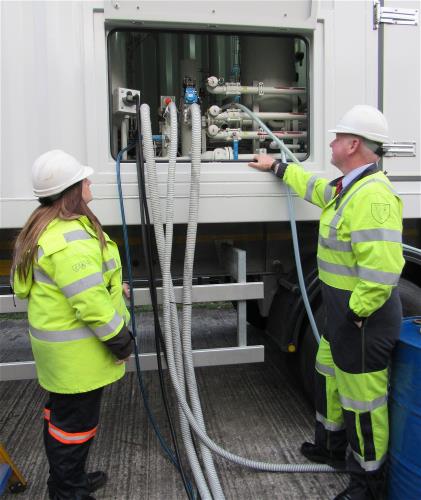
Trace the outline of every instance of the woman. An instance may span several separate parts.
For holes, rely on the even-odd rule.
[[[125,361],[132,351],[131,337],[127,327],[129,315],[123,299],[121,262],[116,244],[104,233],[98,220],[87,205],[92,199],[89,176],[94,169],[82,165],[73,157],[60,150],[52,150],[39,157],[31,168],[34,193],[39,199],[41,205],[33,212],[16,240],[12,270],[14,292],[20,298],[28,298],[29,333],[40,385],[50,393],[44,412],[44,442],[50,468],[48,487],[50,498],[56,500],[73,499],[92,499],[91,493],[106,483],[105,472],[85,473],[85,465],[89,448],[97,429],[101,396],[103,387],[121,378],[125,371]]]

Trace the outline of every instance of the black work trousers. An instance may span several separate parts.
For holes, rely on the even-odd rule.
[[[44,414],[44,442],[50,470],[50,475],[47,481],[50,498],[54,500],[80,500],[89,498],[89,482],[85,467],[89,449],[96,431],[99,418],[101,398],[103,387],[89,392],[77,394],[67,394],[49,393],[49,398],[46,404]]]

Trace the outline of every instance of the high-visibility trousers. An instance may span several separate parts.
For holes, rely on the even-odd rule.
[[[348,456],[349,467],[369,473],[379,470],[387,458],[389,430],[387,399],[388,393],[388,370],[392,351],[399,336],[402,313],[398,290],[394,289],[388,301],[365,321],[361,329],[346,317],[351,292],[335,289],[323,284],[323,296],[326,313],[326,321],[316,359],[316,422],[315,443],[331,451],[345,451],[349,444],[351,452]]]
[[[89,496],[89,485],[85,466],[90,446],[97,430],[102,392],[103,387],[89,392],[77,394],[67,394],[49,393],[49,397],[44,410],[44,442],[50,469],[50,475],[47,481],[50,498],[56,500],[81,500]]]

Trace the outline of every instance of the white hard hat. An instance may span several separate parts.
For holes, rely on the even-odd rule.
[[[32,179],[33,191],[35,195],[40,198],[52,196],[60,193],[72,185],[93,174],[94,170],[88,166],[83,166],[77,159],[61,150],[50,150],[37,158],[32,167]]]
[[[329,130],[329,132],[336,133],[353,134],[378,143],[384,143],[388,141],[388,126],[387,121],[383,114],[379,110],[372,106],[368,105],[356,105],[345,114],[337,125],[335,129]]]

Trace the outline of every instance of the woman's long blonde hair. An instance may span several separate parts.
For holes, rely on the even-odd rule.
[[[88,218],[97,234],[102,250],[106,245],[105,237],[100,222],[87,205],[82,197],[82,180],[65,190],[58,199],[53,200],[49,199],[40,200],[41,204],[31,215],[16,239],[14,247],[12,269],[12,273],[17,272],[20,279],[26,279],[33,263],[38,245],[38,241],[41,235],[50,222],[57,218],[64,220],[71,220],[83,215]]]

